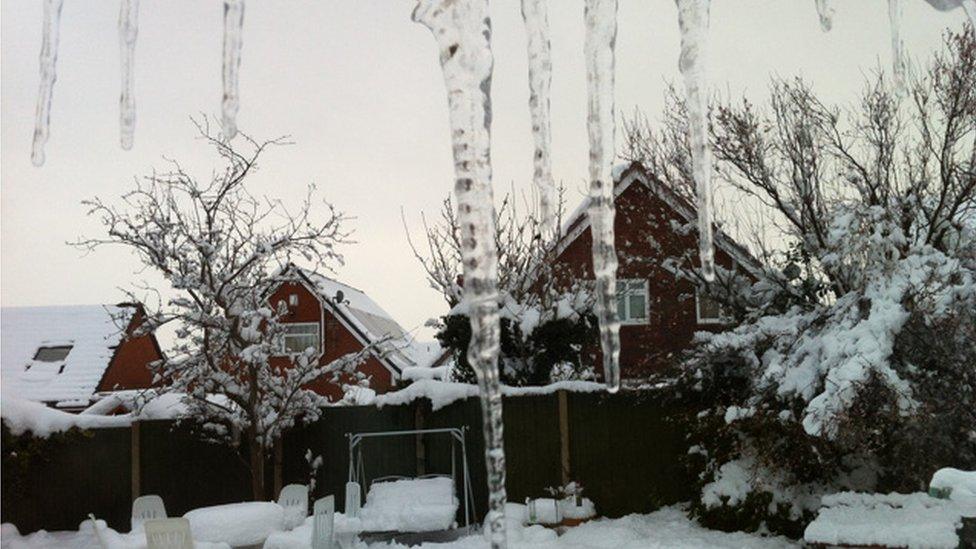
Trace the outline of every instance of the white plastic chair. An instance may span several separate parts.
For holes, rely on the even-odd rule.
[[[313,524],[311,544],[312,549],[332,549],[333,545],[334,521],[335,503],[333,495],[318,499],[314,502],[313,511]]]
[[[286,508],[293,507],[298,507],[304,509],[307,515],[308,503],[308,486],[300,484],[290,484],[282,488],[279,494],[278,501],[279,505]]]
[[[193,543],[189,519],[182,518],[172,518],[152,520],[147,520],[144,524],[147,545],[147,549],[193,549]]]
[[[361,488],[359,483],[351,481],[346,483],[345,494],[345,516],[351,518],[359,517],[361,505]]]
[[[280,491],[278,499],[278,504],[284,509],[285,515],[285,528],[289,530],[302,524],[308,515],[308,486],[300,484],[289,484]]]
[[[130,528],[134,531],[146,521],[151,520],[164,519],[168,518],[163,500],[159,495],[145,495],[137,498],[133,501],[132,508]]]

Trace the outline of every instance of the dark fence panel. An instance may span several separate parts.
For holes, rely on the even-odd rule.
[[[664,410],[657,404],[653,393],[624,392],[614,395],[599,393],[569,393],[570,455],[572,477],[584,485],[584,496],[592,499],[601,515],[615,517],[636,512],[648,512],[660,506],[689,499],[692,482],[679,462],[683,451],[683,435],[678,426],[668,421]]]
[[[192,509],[205,506],[244,501],[251,499],[250,469],[241,453],[229,446],[204,441],[185,425],[178,425],[171,421],[143,421],[139,425],[141,494],[157,494],[163,498],[169,516],[179,516]],[[126,493],[120,493],[121,499],[126,499]]]
[[[366,406],[329,408],[324,410],[322,417],[317,423],[295,429],[285,437],[282,467],[282,479],[285,484],[293,482],[305,483],[309,481],[310,468],[305,456],[310,451],[312,456],[322,456],[323,464],[317,471],[314,497],[335,494],[337,510],[344,509],[345,491],[349,468],[347,433],[389,431],[412,429],[414,425],[414,405],[390,406],[379,408]],[[388,475],[416,476],[415,442],[413,436],[364,440],[364,470],[367,480]]]
[[[2,504],[0,512],[2,522],[12,522],[24,533],[41,529],[54,530],[77,529],[91,512],[114,528],[129,529],[131,479],[130,474],[130,432],[128,428],[102,429],[86,432],[73,431],[46,439],[31,439],[23,437],[10,437],[4,427],[4,465],[2,469]],[[10,456],[10,452],[22,454]]]
[[[692,483],[679,462],[684,449],[682,429],[670,422],[651,392],[613,394],[567,394],[570,479],[581,482],[601,515],[612,516],[649,511],[661,505],[688,499]],[[64,445],[50,444],[26,467],[7,467],[10,452],[4,447],[2,519],[16,524],[23,532],[44,529],[75,529],[90,511],[124,532],[128,527],[131,502],[131,429],[104,429],[65,439]],[[292,429],[283,440],[281,459],[282,482],[309,483],[310,468],[305,454],[322,457],[313,497],[335,494],[338,509],[343,510],[348,469],[348,433],[447,427],[464,428],[474,505],[474,520],[481,521],[487,511],[487,490],[480,399],[469,398],[432,411],[430,402],[422,399],[405,405],[378,408],[369,406],[327,408],[317,423]],[[139,424],[140,493],[161,495],[171,516],[179,516],[192,508],[251,499],[248,465],[234,448],[204,442],[188,429],[166,421],[146,421]],[[559,396],[552,394],[505,398],[504,415],[508,497],[512,502],[545,495],[545,488],[562,483]],[[386,475],[450,474],[453,463],[461,474],[461,451],[447,435],[427,435],[363,440],[364,472],[367,482]],[[5,447],[14,438],[5,433]]]

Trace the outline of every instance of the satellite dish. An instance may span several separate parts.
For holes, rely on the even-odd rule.
[[[336,293],[335,299],[337,303],[342,303],[344,300],[344,295],[343,291],[339,290]]]

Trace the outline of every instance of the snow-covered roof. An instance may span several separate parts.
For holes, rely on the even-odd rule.
[[[17,307],[0,307],[0,371],[3,392],[24,399],[43,402],[55,402],[63,406],[79,406],[88,404],[112,359],[116,346],[120,343],[135,309],[129,306],[103,305],[82,305],[78,306]],[[38,356],[39,348],[62,348],[46,351]],[[61,359],[66,347],[71,347]]]
[[[354,333],[367,344],[388,340],[377,347],[380,358],[390,364],[399,374],[405,368],[424,365],[426,354],[424,345],[416,342],[390,315],[362,290],[316,272],[290,264],[282,276],[286,278],[290,276],[289,272],[298,274],[324,302],[326,306],[335,311],[341,320],[347,323]]]

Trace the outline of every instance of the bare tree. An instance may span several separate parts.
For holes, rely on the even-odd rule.
[[[242,147],[233,147],[204,121],[193,121],[202,139],[216,150],[223,164],[206,182],[189,175],[177,161],[170,160],[170,169],[136,180],[136,188],[122,196],[120,205],[106,203],[98,197],[86,202],[90,215],[99,217],[107,232],[105,237],[81,239],[77,245],[89,251],[105,245],[120,245],[134,251],[146,268],[161,275],[169,284],[172,296],[148,312],[147,330],[173,323],[176,327],[176,342],[163,361],[155,365],[157,382],[168,390],[185,394],[186,415],[201,422],[211,435],[226,437],[242,436],[248,449],[254,499],[265,498],[264,465],[268,448],[296,421],[318,419],[324,398],[306,387],[319,379],[349,379],[371,348],[343,357],[323,367],[319,365],[313,348],[289,358],[285,368],[270,359],[280,353],[282,329],[279,318],[282,313],[265,299],[274,282],[274,274],[296,257],[321,267],[342,260],[335,248],[346,240],[342,215],[326,202],[316,203],[313,185],[295,212],[276,199],[252,197],[244,185],[266,148],[287,143],[282,138],[259,142],[239,132]]]

